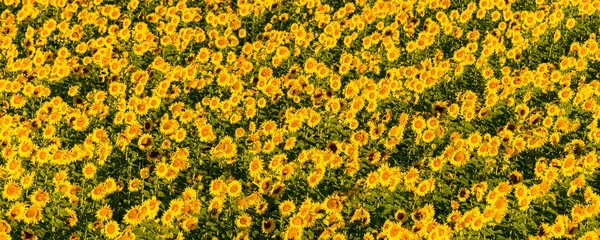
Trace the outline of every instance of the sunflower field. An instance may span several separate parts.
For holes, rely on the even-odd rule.
[[[596,38],[600,31],[600,0],[230,0],[0,0],[0,239],[332,239],[571,239],[594,240],[600,239],[600,125],[600,46]]]

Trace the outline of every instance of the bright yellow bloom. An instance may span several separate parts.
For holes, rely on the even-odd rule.
[[[113,239],[120,235],[121,231],[120,230],[119,224],[115,221],[111,220],[105,224],[103,230],[103,232],[107,238],[112,239]]]
[[[96,218],[101,221],[106,221],[112,218],[113,212],[110,206],[109,205],[105,205],[96,211]]]
[[[289,200],[284,200],[279,206],[279,210],[281,215],[285,217],[290,215],[295,211],[296,207],[293,201]]]
[[[252,222],[252,218],[248,215],[242,215],[237,217],[235,224],[236,222],[236,226],[237,226],[240,228],[246,228],[250,226]]]
[[[9,201],[14,201],[20,198],[22,193],[22,188],[17,183],[10,181],[4,185],[4,188],[2,194],[3,198],[4,198]]]
[[[42,217],[42,209],[41,205],[38,204],[34,204],[30,206],[25,211],[23,221],[28,224],[36,224],[41,221]]]
[[[133,225],[133,226],[138,225],[142,222],[143,218],[143,216],[138,205],[128,210],[123,218],[123,220],[126,224]]]
[[[235,180],[228,184],[228,192],[229,196],[233,198],[237,197],[241,194],[242,190],[242,186],[240,182],[236,180]]]

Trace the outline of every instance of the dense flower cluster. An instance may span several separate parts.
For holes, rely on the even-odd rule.
[[[0,8],[0,239],[335,239],[529,239],[574,238],[589,240],[600,238],[599,160],[597,150],[600,145],[600,47],[595,37],[600,31],[600,0],[419,0],[368,0],[346,1],[297,0],[189,0],[185,1],[45,0],[2,0]]]

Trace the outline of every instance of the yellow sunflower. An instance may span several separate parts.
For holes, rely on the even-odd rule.
[[[9,219],[20,220],[22,220],[25,216],[26,208],[26,204],[21,202],[16,202],[7,210],[6,215]]]
[[[242,190],[242,187],[240,182],[236,180],[235,180],[228,184],[228,192],[229,196],[233,198],[237,197],[241,194]]]
[[[296,207],[296,206],[293,201],[289,200],[284,200],[279,206],[279,210],[281,215],[285,217],[290,215],[295,211]]]
[[[33,204],[25,211],[23,221],[28,224],[35,224],[41,221],[42,217],[42,206],[38,204]]]
[[[14,201],[20,198],[22,193],[22,188],[16,183],[12,181],[10,181],[4,185],[4,189],[3,190],[2,195],[6,200],[10,201]]]
[[[116,221],[112,220],[111,220],[105,224],[103,230],[104,235],[108,238],[110,239],[114,239],[115,238],[121,234],[121,231],[119,225]]]
[[[88,179],[92,179],[95,177],[96,169],[97,169],[95,165],[92,163],[86,163],[83,168],[82,170],[84,178]]]
[[[152,148],[154,144],[154,140],[151,134],[143,134],[138,140],[138,146],[142,151],[146,151]]]
[[[236,220],[236,226],[238,226],[240,228],[247,228],[251,225],[252,221],[252,219],[249,215],[243,214],[245,215],[238,216],[238,218]]]
[[[38,204],[43,207],[46,206],[46,205],[50,198],[49,193],[41,189],[37,189],[37,190],[30,194],[30,201],[35,204]]]
[[[139,206],[135,206],[127,211],[123,219],[123,221],[127,224],[135,226],[140,224],[141,223],[143,219],[142,220],[143,215],[141,214]]]
[[[101,221],[106,221],[112,218],[113,212],[110,206],[109,205],[105,205],[96,211],[96,218]]]

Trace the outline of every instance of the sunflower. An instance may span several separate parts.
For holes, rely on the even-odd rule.
[[[287,119],[286,122],[288,122],[287,129],[292,133],[296,132],[301,128],[303,123],[302,120],[296,117],[293,117],[293,118],[288,121]]]
[[[160,132],[165,135],[169,135],[173,133],[179,126],[178,122],[175,120],[170,120],[166,119],[166,120],[161,121],[160,128]]]
[[[525,211],[529,208],[531,200],[531,199],[526,197],[524,198],[518,198],[517,201],[518,206],[521,211]]]
[[[27,103],[27,99],[22,96],[23,95],[18,94],[14,94],[10,99],[10,106],[15,109],[19,109],[23,107]]]
[[[177,130],[171,137],[174,141],[178,143],[182,142],[185,138],[187,134],[186,130],[182,128],[181,128]]]
[[[370,213],[366,210],[364,208],[360,208],[356,210],[355,211],[353,215],[350,220],[350,222],[355,222],[353,221],[359,220],[361,225],[364,226],[367,224],[369,224],[371,219],[370,217]]]
[[[569,87],[565,87],[567,88],[563,88],[558,92],[558,96],[561,103],[563,103],[567,102],[572,98],[574,93],[573,92]]]
[[[153,197],[144,201],[143,206],[146,206],[148,210],[146,212],[145,217],[149,218],[150,219],[154,218],[157,214],[159,210],[161,202],[158,200],[157,200],[156,196],[151,196]]]
[[[450,164],[451,163],[456,166],[461,166],[465,165],[468,161],[469,160],[469,156],[465,150],[458,150],[460,151],[456,151],[453,156],[450,160]]]
[[[291,226],[283,233],[284,235],[284,239],[292,239],[296,240],[297,239],[302,239],[303,229],[299,227],[291,227]]]
[[[381,153],[378,151],[373,151],[367,155],[367,159],[368,163],[372,164],[376,164],[377,163],[382,159],[381,157]]]
[[[142,220],[143,215],[141,214],[139,206],[136,206],[128,210],[123,218],[123,221],[127,224],[135,226],[140,224],[141,223],[143,219]]]
[[[165,211],[161,217],[160,219],[163,225],[167,227],[172,227],[172,225],[175,219],[175,217],[173,213],[169,211]],[[212,215],[212,212],[211,213]]]
[[[80,116],[75,118],[74,124],[72,127],[74,130],[79,131],[85,131],[89,125],[89,121],[90,121],[86,114],[84,114]]]
[[[268,202],[262,199],[260,199],[256,204],[256,213],[259,214],[264,214],[266,211],[268,207]]]
[[[408,217],[408,215],[405,210],[401,209],[399,209],[395,212],[394,216],[397,221],[402,222],[406,221]]]
[[[175,217],[176,215],[176,217],[182,214],[183,213],[182,211],[185,203],[184,202],[181,198],[177,198],[170,201],[168,211],[172,212]]]
[[[471,229],[475,230],[473,231],[478,231],[482,229],[484,226],[484,219],[480,216],[475,216],[471,223]]]
[[[224,182],[220,179],[213,179],[211,182],[209,191],[211,195],[216,196],[221,195],[222,192],[225,187],[226,189],[226,186]]]
[[[511,173],[510,173],[508,177],[509,177],[510,181],[510,185],[515,185],[521,183],[523,180],[523,178],[521,173],[515,170]]]
[[[245,134],[245,129],[243,128],[237,128],[235,131],[235,138],[242,138]]]
[[[271,191],[273,184],[273,182],[271,178],[266,178],[262,180],[261,179],[259,186],[259,191],[264,194],[265,193],[267,193]]]
[[[76,215],[75,211],[69,208],[65,208],[67,209],[63,209],[67,212],[67,216],[68,215],[66,220],[68,224],[70,227],[74,227],[77,224],[78,220],[77,213]]]
[[[293,201],[289,200],[285,200],[278,206],[281,216],[285,217],[290,215],[295,211],[296,207]]]
[[[317,67],[318,63],[314,58],[311,57],[305,62],[304,67],[305,72],[309,73],[313,73],[316,72]]]
[[[400,224],[396,223],[394,223],[386,230],[386,234],[388,238],[393,239],[398,239],[407,232],[407,230],[401,227]]]
[[[470,191],[467,189],[461,189],[458,194],[458,198],[460,202],[462,202],[466,201],[470,194]]]
[[[14,201],[20,198],[22,193],[22,188],[16,183],[12,181],[10,181],[4,185],[4,190],[3,188],[2,196],[9,201]]]
[[[568,29],[572,29],[576,24],[577,23],[575,19],[573,18],[569,18],[568,20],[567,18],[566,26]]]
[[[441,157],[435,157],[430,159],[429,165],[434,172],[440,171],[445,164],[446,162],[445,158]]]
[[[117,185],[113,177],[107,177],[103,184],[105,188],[105,193],[109,194],[119,190]]]
[[[21,239],[24,240],[36,240],[40,239],[35,235],[35,232],[29,229],[26,229],[21,232]]]
[[[272,77],[273,73],[273,70],[271,68],[267,67],[261,67],[259,70],[259,75],[258,73],[259,80],[261,79],[268,80]]]
[[[46,191],[39,189],[37,189],[37,190],[30,194],[30,201],[34,204],[38,204],[43,207],[46,206],[47,202],[48,202],[50,197],[48,193]]]
[[[21,202],[16,202],[9,208],[6,214],[6,216],[10,219],[18,220],[22,220],[25,216],[26,206],[26,204]]]
[[[214,197],[210,202],[208,208],[209,211],[211,211],[211,215],[213,215],[212,212],[214,209],[218,214],[222,210],[224,206],[223,201],[224,200],[218,197]]]
[[[142,186],[143,181],[141,179],[137,178],[132,178],[134,179],[129,180],[128,185],[128,190],[131,192],[138,192],[140,189],[141,184]]]
[[[112,218],[113,212],[110,206],[109,205],[105,205],[96,211],[96,218],[101,221],[106,221]]]
[[[138,146],[142,151],[146,151],[152,148],[154,144],[154,140],[151,134],[143,134],[138,140]]]
[[[158,163],[156,167],[156,176],[163,178],[166,178],[167,176],[167,174],[170,169],[170,165],[164,162],[160,162],[162,163]]]
[[[17,159],[11,159],[13,160],[8,160],[6,164],[4,169],[6,170],[9,175],[15,175],[19,174],[21,173],[18,173],[23,171],[22,165],[21,167],[21,161]]]
[[[414,190],[416,195],[422,197],[429,193],[432,189],[433,188],[432,181],[428,180],[425,180],[418,184],[418,186]]]
[[[325,211],[328,213],[332,213],[341,211],[344,205],[343,204],[339,196],[335,195],[334,195],[327,197],[323,202],[323,203],[325,207]]]
[[[95,176],[97,167],[92,163],[86,163],[83,168],[82,170],[84,178],[89,179],[93,179]]]
[[[379,175],[376,171],[369,173],[365,182],[367,188],[372,189],[376,187],[378,185],[379,181]]]
[[[37,147],[36,146],[31,139],[27,138],[25,138],[19,142],[18,151],[19,156],[23,157],[28,158],[31,154]]]
[[[423,142],[427,143],[431,143],[435,138],[436,136],[434,131],[432,130],[427,130],[422,134]]]
[[[280,198],[283,193],[285,189],[285,184],[281,183],[278,183],[274,184],[272,189],[270,193],[270,196],[277,199],[278,198]]]
[[[35,179],[36,172],[31,172],[27,174],[26,174],[22,177],[20,181],[21,185],[22,188],[26,190],[30,188],[33,184]]]
[[[363,146],[368,142],[369,138],[369,134],[364,130],[360,130],[353,133],[350,139],[351,143],[355,144],[360,147],[361,146]]]
[[[236,226],[239,228],[247,228],[251,225],[252,221],[252,218],[248,215],[244,214],[245,215],[239,215],[235,222]]]
[[[35,224],[41,221],[42,217],[42,206],[38,204],[33,204],[24,212],[24,216],[23,221],[28,224]]]
[[[215,46],[220,49],[226,48],[229,43],[227,38],[223,36],[219,36],[219,37],[215,39]]]
[[[269,233],[273,232],[276,226],[274,220],[271,218],[270,218],[267,220],[262,222],[261,227],[263,233]]]
[[[198,221],[199,221],[197,217],[189,217],[185,219],[181,225],[182,229],[186,232],[192,231],[198,227]]]
[[[419,116],[417,116],[417,117],[413,119],[411,127],[415,132],[419,133],[425,129],[426,125],[425,119],[423,117]]]
[[[266,141],[263,146],[262,148],[262,152],[266,154],[271,153],[274,149],[275,151],[276,146],[274,142],[270,141]]]
[[[295,214],[290,220],[290,226],[292,226],[296,228],[300,228],[304,227],[306,223],[300,214]]]
[[[103,232],[106,237],[110,239],[113,239],[120,235],[121,233],[119,225],[116,221],[112,220],[110,220],[104,225]]]
[[[578,239],[585,240],[592,240],[599,239],[600,237],[600,231],[588,231],[580,238]]]
[[[556,223],[551,226],[550,225],[550,230],[553,237],[558,238],[559,238],[565,235],[566,229],[566,227],[564,223],[562,222],[556,222]]]
[[[233,181],[228,184],[228,195],[233,198],[237,197],[241,194],[242,190],[242,186],[240,182],[236,180]]]
[[[309,175],[307,180],[309,188],[315,188],[319,183],[322,179],[324,175],[324,174],[321,173],[321,174],[314,172]]]
[[[260,174],[263,170],[262,160],[258,157],[254,157],[251,162],[249,166],[249,175],[252,177],[256,177],[260,175]]]
[[[12,229],[11,225],[5,220],[0,220],[0,233],[10,233]],[[8,238],[4,238],[7,239],[11,239],[9,235]],[[2,239],[1,237],[0,239]]]

